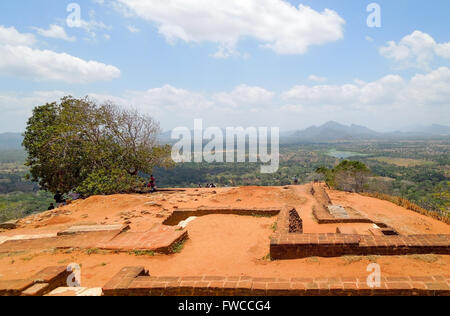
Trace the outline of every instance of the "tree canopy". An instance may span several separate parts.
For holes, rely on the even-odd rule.
[[[157,143],[157,137],[160,132],[159,124],[149,115],[141,114],[136,110],[125,110],[111,103],[98,104],[88,98],[78,99],[68,96],[63,98],[59,102],[49,103],[35,108],[31,117],[28,121],[23,143],[28,155],[26,163],[30,170],[32,180],[38,182],[41,188],[53,192],[67,193],[76,190],[85,195],[96,194],[106,194],[132,190],[132,186],[139,181],[138,172],[151,174],[154,167],[168,167],[172,165],[169,146],[162,146]]]
[[[362,192],[364,188],[367,178],[371,173],[367,166],[363,163],[358,161],[353,161],[345,160],[335,167],[331,169],[323,167],[317,169],[316,172],[324,175],[326,183],[331,187],[345,191]]]

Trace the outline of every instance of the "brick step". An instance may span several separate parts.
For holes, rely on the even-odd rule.
[[[167,226],[159,225],[153,228],[149,231],[145,232],[126,232],[119,235],[113,239],[97,245],[97,248],[106,250],[125,251],[151,251],[168,254],[172,252],[172,248],[176,243],[188,238],[188,234],[186,230],[180,230],[173,226]]]
[[[49,292],[58,287],[66,285],[69,274],[65,266],[56,266],[43,269],[32,277],[20,280],[16,280],[0,281],[0,296],[40,296]]]
[[[72,297],[96,297],[104,295],[101,288],[96,288],[76,287],[59,287],[44,296],[59,297],[65,297],[63,296]]]
[[[152,277],[141,267],[128,267],[123,269],[103,287],[104,296],[290,296],[325,295],[414,295],[431,295],[450,296],[450,275],[444,276],[410,277],[382,277],[380,287],[372,288],[367,285],[366,277],[356,278],[292,278],[288,279],[270,278],[255,278],[247,276],[228,277],[222,276],[168,277]]]
[[[116,237],[118,232],[114,231],[115,232],[99,232],[83,233],[72,235],[56,236],[52,237],[35,239],[15,240],[6,241],[6,242],[0,245],[0,253],[4,253],[35,250],[50,249],[66,249],[70,248],[79,249],[85,249],[98,248],[98,244],[104,243]]]
[[[95,225],[75,226],[71,227],[68,229],[57,233],[58,236],[72,235],[89,233],[100,232],[115,232],[118,234],[127,230],[130,228],[128,225],[122,225],[118,224],[120,225]]]
[[[188,233],[184,230],[178,230],[177,227],[157,224],[150,231],[144,232],[122,232],[124,228],[110,230],[104,229],[87,231],[83,228],[80,230],[71,229],[69,234],[45,238],[8,241],[0,245],[0,253],[46,249],[99,249],[129,252],[134,250],[139,251],[153,251],[167,254],[171,253],[171,249],[176,243],[188,238]]]

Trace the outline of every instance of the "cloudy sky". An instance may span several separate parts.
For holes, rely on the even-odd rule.
[[[165,130],[180,126],[192,127],[194,118],[203,118],[206,126],[275,126],[285,130],[294,130],[334,120],[348,124],[353,123],[367,126],[377,130],[393,130],[417,124],[450,124],[450,18],[450,1],[377,0],[381,13],[381,27],[369,27],[367,7],[372,1],[332,0],[87,0],[80,1],[37,0],[0,1],[0,132],[21,132],[33,107],[57,100],[66,94],[81,97],[87,95],[99,101],[110,100],[124,106],[137,108],[154,116]]]

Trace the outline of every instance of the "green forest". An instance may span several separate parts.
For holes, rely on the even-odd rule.
[[[359,161],[366,165],[370,171],[363,189],[369,192],[379,192],[404,198],[428,210],[439,212],[448,215],[450,207],[450,141],[445,139],[429,140],[391,140],[367,142],[356,142],[312,143],[281,145],[280,169],[274,174],[264,175],[259,172],[259,165],[246,163],[199,164],[191,163],[181,164],[172,169],[158,169],[154,172],[159,186],[170,187],[197,187],[199,184],[203,186],[209,183],[213,183],[219,186],[246,186],[250,185],[277,186],[292,184],[294,178],[299,179],[299,183],[306,183],[316,180],[325,180],[324,176],[316,172],[318,168],[333,168],[346,159]]]

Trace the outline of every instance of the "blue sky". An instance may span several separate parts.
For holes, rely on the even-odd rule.
[[[57,100],[63,95],[90,96],[101,102],[108,100],[152,114],[165,130],[180,126],[191,127],[195,118],[203,118],[209,126],[277,126],[284,130],[298,129],[332,120],[363,125],[379,130],[392,130],[416,124],[450,124],[450,48],[449,21],[450,4],[449,0],[419,1],[377,1],[381,10],[381,28],[367,27],[367,5],[374,1],[334,0],[323,1],[247,0],[166,0],[94,0],[74,1],[81,10],[81,27],[69,27],[67,7],[72,1],[50,0],[18,0],[0,2],[0,109],[2,113],[0,132],[22,131],[33,106]]]

